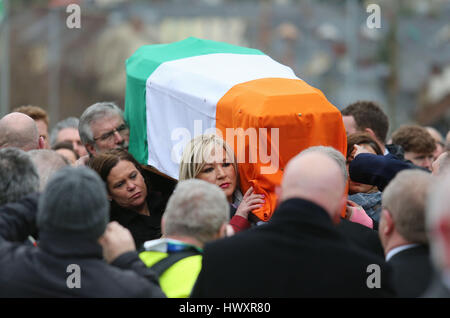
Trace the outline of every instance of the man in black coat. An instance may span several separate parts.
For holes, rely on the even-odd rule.
[[[76,168],[66,167],[55,173],[41,196],[32,195],[23,199],[19,202],[11,203],[0,207],[0,297],[165,297],[159,286],[156,274],[138,258],[133,240],[129,231],[114,222],[108,224],[109,207],[104,184],[95,172],[85,167]],[[28,235],[33,234],[39,229],[39,240],[36,247],[21,243]]]
[[[202,268],[191,296],[196,297],[383,297],[393,296],[387,284],[389,277],[385,269],[384,260],[348,243],[347,239],[334,228],[340,217],[340,212],[346,203],[345,190],[345,178],[337,163],[331,157],[319,152],[309,152],[296,157],[289,162],[285,170],[281,190],[281,203],[268,223],[237,234],[232,237],[210,243],[205,246]]]
[[[427,193],[433,177],[428,173],[420,170],[405,170],[399,172],[383,192],[382,201],[383,206],[379,228],[379,234],[386,256],[386,261],[391,265],[393,284],[398,297],[417,297],[423,294],[431,280],[433,272],[429,250],[425,224],[425,205]]]

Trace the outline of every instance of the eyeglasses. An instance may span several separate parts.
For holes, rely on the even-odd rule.
[[[104,134],[99,137],[92,139],[95,141],[99,140],[104,141],[110,141],[113,137],[116,131],[122,137],[128,136],[129,130],[126,124],[122,124],[116,128]]]

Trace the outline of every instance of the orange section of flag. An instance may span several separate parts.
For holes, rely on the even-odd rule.
[[[309,147],[318,145],[331,146],[346,155],[346,135],[340,111],[328,101],[321,91],[300,80],[277,78],[266,78],[235,85],[218,102],[216,112],[216,126],[222,133],[224,138],[234,149],[239,165],[241,191],[245,193],[250,186],[254,186],[255,192],[266,195],[266,203],[262,208],[252,212],[261,220],[268,221],[276,208],[277,202],[275,191],[276,186],[280,185],[284,168],[289,160],[303,150]]]

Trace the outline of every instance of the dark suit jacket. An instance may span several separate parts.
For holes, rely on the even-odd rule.
[[[345,219],[341,219],[340,223],[338,224],[337,229],[341,234],[347,237],[350,241],[366,251],[373,253],[377,255],[381,258],[384,258],[384,251],[380,240],[378,234],[378,232],[358,223],[352,222]]]
[[[423,294],[429,285],[430,285],[433,274],[433,270],[430,258],[428,246],[420,245],[402,251],[394,255],[387,263],[391,265],[392,273],[393,285],[396,291],[398,297],[418,297]]]
[[[338,232],[326,211],[312,202],[300,199],[290,199],[281,204],[268,223],[239,233],[229,238],[214,241],[205,246],[201,271],[191,297],[375,297],[392,296],[387,285],[388,274],[385,270],[384,260],[357,248],[348,243],[347,239]],[[378,264],[381,270],[381,288],[367,288],[367,281],[372,272],[367,272],[369,264]]]

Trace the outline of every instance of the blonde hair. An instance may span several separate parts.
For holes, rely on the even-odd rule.
[[[242,200],[242,195],[239,189],[239,180],[238,167],[234,153],[231,147],[220,137],[214,134],[203,134],[205,135],[200,135],[192,139],[185,147],[181,159],[179,171],[179,181],[196,178],[206,164],[207,157],[208,158],[213,150],[217,147],[222,147],[225,151],[228,157],[232,159],[232,163],[236,174],[237,181],[237,185],[233,195],[233,202]]]

